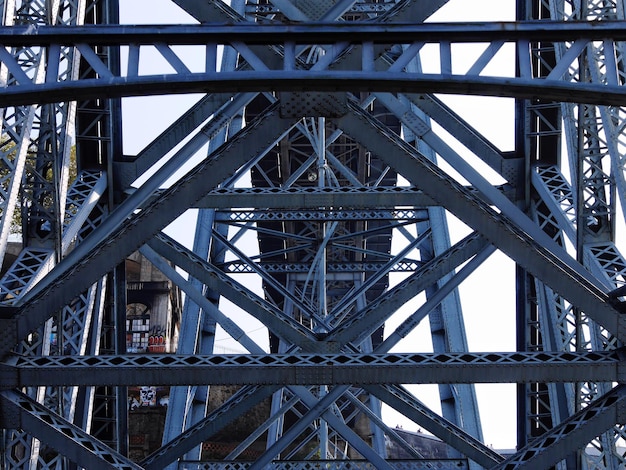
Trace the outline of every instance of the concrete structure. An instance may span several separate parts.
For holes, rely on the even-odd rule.
[[[0,420],[5,468],[414,468],[446,467],[448,459],[429,460],[386,423],[387,406],[454,449],[453,465],[470,468],[624,468],[625,398],[622,346],[626,335],[626,263],[618,247],[626,209],[625,144],[626,101],[624,47],[626,28],[623,0],[518,0],[511,3],[511,22],[436,22],[450,6],[482,14],[467,0],[360,0],[172,0],[172,25],[120,25],[117,0],[0,0],[0,108],[0,252],[4,257],[16,214],[21,218],[23,247],[0,281]],[[186,294],[177,349],[145,337],[147,299],[135,298],[128,325],[127,298],[136,294],[124,261],[137,250]],[[147,385],[170,388],[162,447],[137,463],[129,459],[128,388]],[[271,411],[218,463],[201,462],[203,445],[266,401]],[[516,410],[506,420],[476,393],[477,383],[515,384],[516,396],[505,408]],[[494,451],[485,435],[492,423],[516,435],[516,453],[506,456]],[[493,111],[486,99],[477,100],[466,118],[452,96],[503,97],[510,106],[510,120]],[[133,97],[180,95],[153,110],[142,100],[138,127],[130,127]],[[480,311],[464,312],[470,304],[458,291],[480,275]],[[498,284],[507,268],[483,270],[495,252],[509,263],[508,297]],[[499,144],[500,131],[477,128],[484,118],[510,129],[511,146]],[[214,410],[210,405],[217,385],[238,390]],[[508,352],[490,351],[488,340],[509,333]],[[389,460],[388,439],[408,453],[406,461]],[[123,131],[141,140],[139,151],[130,150]],[[238,353],[221,353],[226,336]],[[170,225],[192,215],[195,224]],[[504,315],[511,320],[505,328],[494,326]],[[77,177],[70,171],[75,146]],[[464,232],[448,231],[450,219]]]
[[[178,332],[182,307],[181,291],[165,276],[159,271],[139,253],[135,253],[125,260],[127,286],[126,333],[127,337],[126,348],[128,353],[175,353],[178,342]]]

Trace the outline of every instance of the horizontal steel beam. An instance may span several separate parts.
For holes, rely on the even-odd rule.
[[[545,99],[621,106],[626,103],[623,88],[617,85],[580,83],[569,79],[565,72],[587,43],[595,40],[618,41],[625,39],[626,21],[606,21],[599,24],[542,21],[523,23],[380,24],[318,23],[285,25],[227,24],[137,26],[119,25],[72,27],[9,27],[0,31],[0,43],[5,47],[48,47],[47,68],[55,71],[62,59],[58,53],[61,47],[76,47],[84,58],[98,73],[99,78],[59,82],[33,83],[32,77],[5,51],[3,61],[13,78],[0,96],[0,106],[69,101],[79,99],[181,93],[287,91],[370,91],[465,94],[525,98],[541,97]],[[450,51],[450,43],[490,44],[483,57],[464,74],[451,74],[451,63],[432,74],[404,73],[405,66],[414,59],[425,43],[438,44],[441,50]],[[192,72],[182,56],[171,47],[180,45],[196,46],[204,49],[207,58],[215,56],[217,45],[228,45],[236,49],[251,68],[230,72],[219,72],[212,66],[201,72]],[[531,79],[532,59],[528,52],[530,40],[576,44],[557,69],[564,72],[537,79]],[[518,52],[517,62],[523,78],[483,76],[481,72],[505,42],[511,42]],[[306,71],[296,54],[296,44],[332,44],[325,59]],[[128,61],[118,70],[109,69],[99,58],[96,48],[108,44],[128,48]],[[140,74],[140,48],[157,49],[173,70],[155,71],[150,75]],[[386,54],[387,66],[374,57],[374,43],[412,45],[397,58]],[[337,69],[337,60],[349,50],[355,57],[349,64],[343,59]],[[266,54],[270,46],[283,49],[283,55]]]
[[[3,88],[0,98],[0,107],[5,107],[38,103],[48,103],[87,99],[191,93],[252,92],[274,91],[287,92],[302,92],[313,89],[320,92],[370,92],[383,91],[393,93],[433,93],[504,97],[525,99],[540,98],[556,101],[602,105],[626,106],[626,91],[623,86],[561,81],[557,80],[434,74],[409,74],[401,72],[349,71],[324,70],[320,71],[289,70],[271,70],[251,71],[199,73],[102,78],[35,85],[22,85]]]
[[[372,470],[372,463],[366,460],[351,460],[315,460],[314,464],[309,461],[300,461],[296,460],[282,461],[277,460],[272,462],[265,467],[268,470],[300,470],[310,468],[322,468],[332,470]],[[416,470],[431,470],[435,468],[447,468],[457,470],[466,470],[469,468],[467,459],[446,459],[444,464],[441,459],[426,459],[404,460],[395,459],[389,462],[392,467],[399,470],[407,469]],[[249,468],[253,463],[238,460],[214,462],[181,460],[179,463],[181,467],[190,470],[241,470]]]
[[[290,188],[218,188],[210,192],[195,205],[199,208],[230,209],[235,208],[264,207],[271,207],[275,209],[301,209],[325,207],[360,208],[388,208],[401,207],[424,208],[435,205],[434,201],[417,188],[406,187],[292,187]]]
[[[373,272],[377,272],[383,269],[388,269],[389,272],[406,272],[411,273],[423,266],[423,262],[409,259],[403,259],[388,267],[387,263],[381,262],[355,262],[327,263],[326,268],[329,280],[342,280],[350,282],[354,282],[354,277],[352,273]],[[260,262],[255,264],[267,273],[290,273],[293,280],[305,281],[308,277],[310,270],[310,265],[306,263],[296,263]],[[219,268],[229,273],[253,273],[257,272],[249,263],[238,261],[230,261],[218,265]]]
[[[264,384],[291,385],[409,383],[421,384],[472,383],[572,382],[590,380],[600,382],[620,382],[626,378],[624,364],[618,351],[605,352],[563,353],[555,352],[455,353],[351,354],[209,355],[165,355],[77,356],[13,357],[3,364],[0,369],[4,387],[91,385],[119,384],[130,385],[149,383],[155,385],[245,384],[260,385]]]
[[[241,23],[233,24],[136,25],[60,26],[13,26],[0,29],[0,44],[11,47],[85,43],[95,45],[168,43],[174,45],[223,44],[231,42],[243,42],[256,45],[281,44],[288,42],[299,44],[329,44],[337,42],[368,42],[386,44],[418,42],[486,42],[498,40],[511,41],[519,40],[542,41],[569,41],[579,38],[598,40],[609,38],[616,40],[626,40],[626,21],[578,22],[550,21],[528,21],[524,22],[425,23],[381,23],[343,22],[280,24]]]
[[[386,209],[376,208],[360,210],[356,209],[347,209],[343,207],[313,210],[287,210],[277,211],[272,205],[272,210],[267,209],[247,210],[234,210],[226,212],[219,212],[224,216],[220,220],[229,223],[243,223],[264,221],[275,222],[300,221],[316,222],[357,220],[362,221],[409,221],[414,222],[427,220],[426,212],[408,208]]]

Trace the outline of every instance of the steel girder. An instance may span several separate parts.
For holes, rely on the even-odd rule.
[[[608,105],[624,105],[624,97],[619,83],[608,81],[575,82],[562,79],[589,45],[609,37],[613,41],[605,47],[617,51],[625,29],[623,22],[606,20],[597,26],[585,25],[571,27],[563,21],[547,25],[528,24],[526,28],[518,24],[477,25],[473,27],[454,25],[367,25],[363,27],[336,23],[322,26],[241,25],[220,27],[215,25],[136,27],[130,32],[128,26],[88,28],[82,34],[74,28],[31,29],[15,27],[0,36],[0,42],[7,47],[19,47],[26,42],[31,46],[58,48],[76,48],[100,77],[72,81],[48,83],[40,79],[29,77],[22,67],[7,54],[3,54],[2,62],[9,72],[20,78],[0,96],[0,105],[5,106],[33,102],[55,102],[78,98],[136,96],[185,92],[231,92],[272,91],[277,86],[286,91],[302,91],[307,80],[314,80],[317,90],[383,91],[413,93],[469,94],[526,98],[550,93],[555,100]],[[540,40],[570,45],[550,74],[544,77],[533,77],[531,56],[527,53],[529,41]],[[515,47],[520,52],[517,63],[520,73],[517,77],[484,74],[485,70],[504,45]],[[456,60],[451,44],[469,44],[486,46],[485,51],[465,73],[452,73],[451,63]],[[332,53],[306,71],[297,66],[296,53],[311,37],[322,47],[332,46]],[[407,72],[406,66],[418,56],[421,48],[432,43],[440,50],[439,70],[429,73]],[[234,71],[221,71],[214,66],[216,46],[232,46],[247,62],[249,67]],[[114,43],[127,50],[129,59],[122,73],[112,70],[98,57],[97,47]],[[173,51],[179,45],[204,47],[208,67],[198,73]],[[140,61],[142,50],[156,50],[171,67],[170,73],[154,75],[140,73],[144,65]],[[375,47],[395,44],[396,36],[411,45],[399,54],[387,54],[388,65],[381,70],[374,63]],[[254,49],[259,44],[278,47],[285,53],[268,61]],[[356,58],[340,68],[333,67],[333,62],[349,51]],[[48,57],[45,62],[50,69],[58,67],[59,57]]]
[[[52,190],[65,187],[63,172],[52,172],[53,186],[42,175],[69,156],[67,140],[48,139],[38,147],[36,172],[22,187],[43,205],[24,214],[30,227],[49,219],[63,229],[56,245],[39,236],[45,254],[27,246],[7,279],[8,304],[2,312],[2,428],[20,428],[84,467],[163,468],[173,462],[203,468],[204,463],[183,462],[186,454],[273,393],[273,415],[250,436],[275,429],[266,451],[256,463],[225,462],[218,468],[309,468],[297,456],[351,457],[354,450],[378,468],[401,468],[406,464],[386,462],[383,434],[401,441],[380,415],[379,399],[441,439],[458,452],[450,464],[490,468],[549,468],[592,443],[603,452],[593,468],[613,468],[619,456],[612,426],[624,424],[622,397],[623,356],[613,347],[626,336],[623,312],[624,263],[615,242],[616,188],[624,208],[622,140],[624,5],[582,6],[582,2],[551,2],[552,21],[469,25],[422,23],[446,1],[331,2],[289,1],[223,3],[175,1],[204,25],[141,27],[97,24],[83,27],[15,25],[14,8],[32,18],[52,18],[63,2],[4,2],[5,16],[0,38],[0,76],[6,85],[0,94],[10,145],[5,145],[7,182],[2,210],[3,234],[12,217],[32,135],[49,135],[62,104],[45,114],[31,135],[37,114],[33,101],[51,103],[81,99],[103,104],[111,97],[211,91],[134,158],[103,154],[113,212],[102,218],[94,201],[102,196],[101,186],[87,197]],[[245,385],[219,409],[200,418],[174,398],[171,408],[184,412],[187,424],[169,422],[165,446],[136,465],[87,434],[91,424],[54,407],[45,408],[14,390],[28,387],[124,385],[142,383],[192,386],[181,397],[204,398],[194,387],[222,384]],[[103,323],[102,297],[91,286],[142,245],[141,251],[181,287],[209,321],[197,319],[179,347],[186,355],[148,356],[104,355],[101,348],[75,332],[98,332]],[[534,276],[542,343],[516,353],[468,353],[460,313],[439,305],[496,247]],[[481,442],[479,416],[464,405],[473,401],[473,391],[455,385],[480,382],[549,383],[546,404],[551,416],[541,437],[507,460]],[[512,155],[501,151],[430,92],[530,98],[526,109],[539,125],[517,123],[522,136],[537,140],[535,147],[520,145]],[[27,345],[40,356],[16,356],[10,351],[22,340],[82,295],[82,304],[67,316],[68,356],[62,357],[40,345]],[[587,166],[573,168],[569,185],[558,169],[559,154],[532,155],[536,149],[556,149],[561,135],[560,112],[554,113],[553,101],[588,104],[587,112],[573,115],[574,105],[561,107],[569,123],[578,121],[583,150],[569,146],[567,156],[584,155]],[[211,211],[206,236],[191,251],[158,232],[186,210],[195,206]],[[485,179],[430,126],[431,118],[507,181],[497,187]],[[436,353],[394,353],[389,351],[428,317]],[[449,247],[431,206],[446,208],[478,233]],[[251,354],[224,356],[213,351],[213,341],[194,347],[217,324]],[[267,328],[274,343],[266,347],[218,299],[232,301]],[[400,384],[440,383],[443,418]],[[486,74],[498,52],[515,47],[512,59],[519,71],[511,76]],[[481,51],[464,73],[456,72],[457,44],[478,44]],[[67,197],[76,205],[68,212],[92,234],[77,242],[62,208]],[[143,74],[143,53],[156,50],[168,66],[156,74]],[[214,146],[193,170],[162,186],[209,141]],[[550,163],[559,187],[547,185],[542,171],[527,179],[534,161]],[[470,182],[464,187],[427,155],[433,150]],[[76,387],[66,398],[71,409],[80,401],[87,416],[94,404],[92,388],[79,400]],[[423,51],[434,45],[440,56],[433,73],[422,73]],[[119,138],[102,107],[99,125],[80,130],[109,129],[96,139]],[[395,330],[386,325],[410,301],[420,305]],[[166,164],[135,189],[131,183],[173,150]],[[181,53],[180,45],[200,46],[200,70]],[[217,51],[223,47],[237,58],[233,67],[217,67]],[[83,74],[61,73],[71,57],[81,57]],[[367,417],[370,433],[355,433],[351,425],[360,413]],[[604,229],[577,236],[589,216]],[[559,233],[572,237],[580,256],[568,254]],[[579,383],[602,384],[577,400]],[[261,279],[264,295],[248,287],[252,274]],[[416,456],[410,466],[447,465]],[[49,272],[36,275],[51,255],[58,264]],[[240,244],[251,232],[258,241],[258,250]],[[539,207],[534,223],[519,207]],[[121,67],[114,59],[118,46],[129,58]],[[532,10],[528,20],[545,19],[544,7]],[[518,289],[519,303],[528,302],[531,292]],[[584,11],[582,18],[602,22],[567,22]],[[391,277],[397,271],[413,273],[401,281]],[[194,279],[186,280],[169,263],[187,272]],[[59,127],[70,134],[72,118]],[[317,443],[305,452],[301,442]],[[86,166],[91,156],[77,155]],[[450,402],[458,414],[444,411]],[[340,439],[351,451],[338,449]],[[600,157],[593,149],[608,148]]]
[[[620,127],[620,107],[598,107],[585,104],[569,105],[541,99],[527,104],[527,140],[531,148],[531,157],[537,160],[531,179],[540,198],[531,202],[533,215],[543,229],[561,244],[571,242],[576,248],[576,258],[605,283],[609,290],[622,285],[624,260],[614,244],[617,203],[616,190],[622,183],[623,173],[618,152],[620,140],[614,126]],[[537,342],[528,341],[527,346],[534,350],[545,348],[568,350],[603,350],[617,347],[615,339],[600,327],[590,322],[584,313],[557,295],[547,285],[534,281],[539,300],[539,327],[531,326],[537,319],[530,319],[529,326],[539,332],[543,339]],[[539,436],[552,426],[586,406],[591,398],[610,391],[613,384],[587,382],[565,387],[537,387],[538,392],[529,392],[530,405],[525,422],[530,435]],[[588,47],[575,65],[566,73],[573,79],[582,81],[620,82],[624,66],[612,64],[623,55],[621,44],[615,50],[601,42]],[[592,2],[551,2],[542,8],[536,4],[526,17],[559,19],[564,21],[624,18],[623,3],[610,1],[599,4]],[[620,468],[624,463],[623,453],[619,448],[624,431],[619,425],[592,441],[590,447],[594,456],[584,458],[575,454],[560,462],[559,466],[586,465],[590,468]],[[549,75],[568,52],[560,45],[549,46],[538,41],[532,47],[537,75]],[[561,174],[558,167],[561,157],[559,149],[561,129],[566,137],[564,143],[566,160],[560,165],[572,173],[571,186]],[[520,446],[524,446],[527,438],[520,439]],[[613,268],[607,267],[610,258]]]
[[[34,400],[23,394],[13,391],[11,392],[2,392],[1,398],[4,412],[9,420],[10,425],[16,428],[26,429],[36,437],[57,449],[64,448],[64,455],[74,461],[78,461],[93,468],[114,468],[137,469],[141,467],[121,455],[117,454],[104,444],[78,427],[67,421]]]
[[[7,388],[19,388],[37,385],[58,386],[81,385],[103,385],[115,380],[120,384],[150,383],[156,385],[206,384],[217,385],[231,384],[274,385],[289,383],[300,385],[396,383],[485,383],[503,381],[518,383],[537,381],[573,382],[585,380],[608,382],[622,382],[625,373],[620,353],[614,351],[601,353],[570,353],[566,355],[557,352],[517,353],[442,353],[420,354],[415,353],[359,354],[236,355],[222,356],[136,355],[119,356],[17,357],[8,359],[2,370],[3,382]],[[161,374],[164,369],[169,371],[167,375]],[[90,375],[84,374],[89,367]]]

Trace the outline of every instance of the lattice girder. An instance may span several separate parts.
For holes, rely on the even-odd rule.
[[[267,2],[174,0],[201,24],[134,27],[99,23],[102,4],[115,10],[118,2],[15,2],[33,22],[55,24],[28,29],[7,16],[0,31],[0,106],[6,106],[1,202],[4,229],[9,224],[29,152],[40,143],[29,193],[42,204],[24,213],[31,227],[48,218],[67,238],[40,257],[30,245],[7,277],[5,298],[12,304],[2,314],[2,426],[21,426],[82,466],[125,468],[314,468],[313,457],[328,468],[548,468],[588,445],[603,454],[589,466],[614,468],[624,424],[622,399],[623,353],[614,348],[626,338],[623,298],[626,268],[614,238],[617,200],[624,201],[623,108],[626,104],[622,54],[626,28],[621,4],[606,2],[534,2],[557,20],[470,24],[422,23],[447,1],[272,0]],[[133,356],[103,353],[89,335],[101,333],[105,303],[98,283],[137,249],[197,304],[197,314],[182,342],[183,354]],[[92,387],[136,386],[137,382],[181,386],[183,424],[170,422],[165,445],[139,464],[132,463],[83,430],[63,422],[51,401],[62,401],[66,419],[86,394],[84,413],[96,412]],[[539,312],[529,330],[541,337],[539,343],[515,345],[524,352],[469,352],[461,317],[448,297],[496,250],[500,250],[527,272],[529,290],[518,289],[518,301]],[[462,383],[538,383],[535,420],[543,435],[507,460],[483,442],[478,427],[464,424],[479,417],[465,406],[474,393]],[[211,91],[134,157],[122,153],[117,108],[121,97]],[[515,151],[502,152],[433,93],[509,97],[519,101]],[[273,394],[275,413],[219,464],[193,461],[201,444]],[[74,202],[63,209],[50,198],[65,199],[62,161],[71,139],[62,140],[60,153],[49,149],[56,120],[75,113],[64,101],[80,100],[79,160],[89,172],[66,196]],[[378,403],[385,402],[450,446],[454,459],[425,459],[383,422]],[[190,250],[161,232],[181,214],[194,207],[210,213],[210,234]],[[587,106],[580,138],[585,162],[568,182],[558,169],[561,147],[574,158],[572,146],[562,145],[562,118],[574,120],[580,102]],[[56,355],[18,357],[10,352],[23,339],[26,351],[38,354],[46,347],[31,333],[45,324],[64,338]],[[439,384],[443,413],[429,409],[401,384]],[[230,313],[226,299],[262,323],[273,341],[269,349]],[[233,398],[204,417],[210,384],[243,385]],[[391,353],[428,318],[431,324],[427,344],[410,344],[413,349],[434,348],[435,353]],[[440,221],[446,209],[470,227],[470,235],[450,244]],[[223,356],[213,351],[217,327],[249,352]],[[237,462],[252,441],[267,432],[273,435],[257,462]],[[50,391],[44,408],[21,397],[15,388],[70,387]],[[413,461],[387,461],[385,434],[410,452]],[[501,183],[493,184],[465,158],[467,149],[499,174]],[[12,466],[25,465],[20,449],[31,445],[15,434]],[[73,9],[93,15],[96,25],[74,27]],[[154,74],[143,72],[148,54],[156,55],[165,67]],[[476,47],[477,55],[460,70],[461,45]],[[493,66],[507,49],[514,76]],[[585,256],[569,256],[571,243],[578,246],[586,229]],[[428,49],[438,55],[425,73],[419,66]],[[414,308],[395,328],[387,325],[404,307]],[[60,262],[48,273],[34,268],[45,258]],[[369,420],[366,431],[351,428],[361,414]],[[465,182],[430,157],[436,152]],[[528,162],[543,155],[545,164],[535,173]],[[258,252],[240,243],[250,234],[259,246]],[[164,161],[163,166],[135,187],[133,182]],[[225,50],[232,67],[217,66],[221,50]],[[41,465],[64,465],[62,455]],[[194,60],[182,52],[188,45],[196,49]],[[253,278],[263,286],[257,293],[247,282]],[[184,174],[178,171],[193,160],[198,164]],[[55,330],[50,317],[64,311]],[[524,209],[536,210],[537,220],[527,218]],[[352,459],[342,462],[325,460],[329,455]],[[35,100],[49,110],[40,117]],[[81,73],[70,64],[81,56]],[[430,125],[432,118],[450,135]],[[118,394],[117,414],[125,414]],[[106,190],[111,211],[103,207]],[[209,144],[208,156],[196,157]]]
[[[151,93],[170,93],[179,90],[202,92],[206,91],[243,92],[254,90],[269,91],[277,85],[286,91],[299,89],[297,83],[305,77],[316,78],[318,90],[370,90],[379,83],[382,91],[392,91],[458,93],[478,93],[522,98],[549,93],[562,101],[622,105],[625,101],[618,84],[565,82],[561,76],[583,51],[583,46],[595,40],[610,37],[617,41],[623,40],[624,24],[619,21],[604,21],[593,27],[584,23],[573,27],[565,23],[557,23],[543,32],[547,41],[571,41],[581,38],[569,54],[564,54],[554,73],[542,78],[532,78],[530,57],[519,56],[521,78],[480,76],[488,61],[477,62],[464,74],[450,74],[449,64],[443,63],[439,72],[432,74],[408,73],[403,69],[418,55],[422,42],[435,42],[448,58],[450,42],[509,41],[523,51],[523,42],[537,29],[530,25],[528,31],[512,24],[509,28],[484,24],[472,28],[465,26],[414,26],[386,24],[384,29],[375,25],[369,26],[344,24],[339,28],[329,23],[327,32],[320,28],[303,25],[286,28],[279,25],[229,25],[225,30],[215,25],[174,27],[169,30],[159,27],[159,45],[150,41],[156,32],[147,27],[142,35],[140,27],[132,37],[124,30],[90,28],[79,34],[72,28],[39,28],[32,38],[19,33],[19,27],[0,35],[0,42],[17,47],[25,43],[46,46],[57,44],[67,47],[76,47],[102,78],[52,85],[36,83],[29,79],[19,65],[7,59],[3,61],[10,72],[23,75],[22,83],[10,86],[0,98],[0,106],[27,103],[35,98],[45,102],[64,101],[75,97],[90,98],[105,93],[109,96],[138,96],[150,89]],[[172,50],[170,46],[184,44],[204,45],[208,43],[232,46],[251,64],[251,68],[232,72],[217,72],[211,69],[194,74]],[[125,67],[129,74],[121,76],[107,67],[90,45],[117,43],[129,48],[129,57],[139,59],[141,46],[156,49],[172,65],[172,72],[164,76],[138,75],[140,65],[136,60]],[[277,45],[284,49],[285,45],[310,42],[338,44],[319,66],[305,72],[288,63],[289,53],[281,63],[270,65],[256,55],[246,41]],[[365,63],[372,54],[371,44],[391,44],[399,38],[414,44],[381,71],[375,71],[373,63]],[[348,48],[340,45],[347,40],[353,43],[361,41],[361,47],[350,49],[351,54],[362,53],[362,59],[355,62],[356,69],[326,68]],[[496,51],[489,50],[487,57],[493,58]],[[206,54],[214,55],[210,48]]]
[[[587,379],[604,382],[622,381],[625,373],[621,364],[621,354],[615,351],[563,354],[559,352],[511,353],[423,353],[321,354],[301,353],[295,354],[206,356],[194,355],[61,356],[27,357],[11,357],[4,368],[5,387],[28,387],[39,384],[53,386],[88,385],[104,385],[117,375],[120,385],[131,385],[136,382],[166,385],[272,384],[315,385],[370,384],[382,382],[403,383],[413,376],[414,383],[463,383],[473,377],[478,384],[504,380],[520,383],[549,378],[556,382],[581,382],[587,373]],[[167,366],[172,373],[164,376],[158,373]],[[594,369],[590,375],[587,370],[592,364]],[[84,376],[87,367],[93,372]]]
[[[14,415],[16,420],[10,424],[16,428],[24,428],[32,434],[44,440],[58,451],[63,452],[75,461],[97,468],[113,468],[137,469],[141,467],[104,445],[77,427],[53,413],[35,401],[17,392],[10,392],[4,391],[0,396],[3,408]]]

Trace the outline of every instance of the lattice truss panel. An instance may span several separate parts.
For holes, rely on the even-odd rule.
[[[518,23],[438,23],[454,0],[206,0],[173,0],[168,5],[181,17],[166,25],[120,25],[116,0],[0,0],[3,25],[0,32],[0,248],[5,264],[0,281],[0,426],[3,430],[2,468],[370,469],[547,468],[620,469],[626,464],[623,342],[626,338],[626,261],[620,252],[626,197],[624,3],[605,0],[510,1]],[[120,265],[137,249],[186,294],[176,354],[124,355],[125,291]],[[495,308],[515,321],[510,352],[485,352],[485,343],[468,340],[465,323],[490,330],[485,315],[463,315],[461,289],[470,275],[482,274],[487,287],[501,274],[485,273],[486,260],[497,250],[517,265],[510,306]],[[162,447],[138,463],[128,458],[126,386],[171,386]],[[169,120],[164,131],[153,131],[146,111],[143,149],[129,156],[122,146],[122,98],[171,94],[202,94],[180,117],[159,109]],[[517,450],[505,455],[488,445],[489,407],[480,408],[475,383],[517,384]],[[502,149],[461,116],[452,95],[499,96],[515,104],[513,148]],[[446,456],[431,456],[388,423],[388,408],[446,445]],[[247,432],[220,462],[203,461],[202,445],[227,435],[238,418],[248,421]],[[213,407],[215,386],[232,386],[233,396]],[[198,218],[194,231],[173,222],[188,211]],[[239,352],[224,355],[215,339],[228,338]],[[21,252],[11,256],[12,235],[21,234]],[[436,384],[434,397],[423,392],[425,384]],[[402,459],[391,459],[390,448],[402,449]],[[485,309],[491,308],[489,288],[483,292]],[[448,234],[449,219],[463,234]]]
[[[617,220],[616,212],[622,204],[624,191],[622,158],[619,153],[623,148],[623,107],[598,107],[584,104],[543,103],[531,111],[532,118],[540,122],[530,140],[545,149],[553,146],[556,133],[564,132],[568,161],[563,163],[564,171],[571,173],[571,186],[556,165],[549,149],[547,158],[537,153],[538,166],[533,174],[533,184],[541,199],[533,210],[535,217],[552,237],[562,245],[569,243],[576,247],[577,258],[609,288],[621,288],[624,284],[624,260],[614,243]],[[532,348],[556,347],[565,350],[609,350],[620,346],[613,335],[595,324],[581,311],[540,283],[535,286],[542,303],[539,309],[544,311],[543,324],[552,323],[558,326],[552,332],[538,327],[541,340],[533,342]],[[620,47],[613,48],[605,42],[597,41],[589,45],[576,64],[571,65],[566,75],[576,81],[624,84],[623,52]],[[549,405],[550,401],[565,399],[577,407],[584,407],[598,395],[611,389],[612,384],[591,382],[578,383],[574,388],[544,390],[533,394],[542,403],[534,417],[528,417],[542,429],[539,434],[547,431],[545,425],[559,421],[558,413],[552,412],[550,419],[541,418],[540,412],[555,408]],[[610,20],[623,18],[623,5],[618,2],[554,2],[543,7],[542,16],[562,20]],[[618,468],[624,465],[623,450],[619,449],[623,442],[623,428],[617,427],[590,443],[595,450],[586,463],[591,468]],[[569,53],[564,46],[546,47],[537,46],[535,53],[542,74],[548,75],[554,71],[554,63]],[[558,125],[558,116],[563,115],[563,126]],[[566,463],[572,465],[571,459]]]

